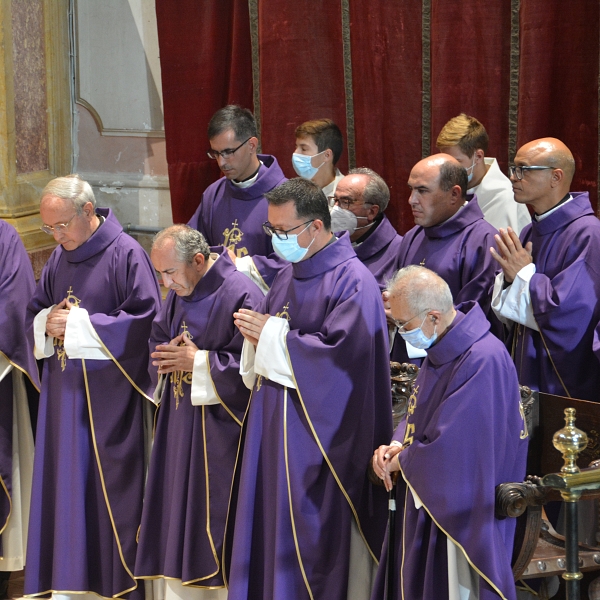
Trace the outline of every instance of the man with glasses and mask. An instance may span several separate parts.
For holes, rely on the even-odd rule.
[[[513,192],[511,182],[501,170],[496,159],[486,157],[489,141],[488,135],[483,125],[475,118],[462,113],[445,124],[437,138],[436,145],[439,151],[454,156],[467,171],[468,179],[467,194],[475,195],[486,220],[497,229],[511,227],[518,233],[532,221],[526,206],[514,202]]]
[[[425,266],[435,272],[447,282],[456,303],[473,300],[478,302],[491,323],[493,333],[500,333],[501,327],[490,309],[490,290],[493,284],[496,268],[496,264],[487,251],[497,232],[485,219],[475,197],[470,201],[466,200],[467,172],[451,155],[441,153],[429,157],[418,162],[411,171],[408,182],[411,192],[409,200],[416,226],[408,231],[401,242],[398,259],[400,267],[411,265]],[[396,335],[391,352],[392,361],[419,363],[426,354],[427,344],[414,344]],[[384,302],[388,302],[384,292]]]
[[[215,112],[209,123],[208,132],[210,147],[207,153],[211,159],[216,160],[223,176],[204,191],[200,204],[188,224],[202,233],[210,246],[222,245],[229,249],[238,269],[255,281],[266,293],[280,264],[274,256],[270,238],[263,233],[262,224],[267,218],[267,208],[266,193],[285,181],[285,177],[274,156],[258,154],[258,135],[255,119],[250,111],[235,105],[229,105]]]
[[[529,205],[535,211],[532,223],[522,231],[520,239],[512,229],[501,229],[496,238],[497,248],[490,246],[490,253],[501,268],[494,285],[492,306],[499,319],[509,328],[508,346],[514,359],[520,383],[544,392],[583,399],[598,401],[600,385],[600,365],[593,351],[599,347],[594,331],[600,319],[598,292],[600,288],[600,224],[590,203],[589,193],[569,192],[575,169],[575,161],[570,151],[563,142],[554,138],[542,138],[528,143],[518,150],[510,174],[516,202]]]
[[[27,311],[28,334],[34,343],[35,357],[43,361],[34,468],[24,594],[45,595],[55,592],[63,598],[135,596],[140,591],[133,575],[137,546],[136,535],[141,516],[146,454],[146,411],[151,405],[147,342],[154,317],[160,305],[160,291],[149,257],[137,242],[125,234],[111,210],[98,208],[90,185],[75,175],[54,179],[43,189],[40,210],[43,228],[59,244],[47,262]]]
[[[372,273],[383,291],[389,278],[398,268],[398,254],[402,237],[396,231],[384,213],[390,200],[389,188],[383,179],[371,169],[363,167],[350,170],[349,174],[340,181],[334,194],[328,197],[331,209],[332,232],[348,231],[353,246],[358,257]]]
[[[449,287],[443,279],[426,268],[412,265],[399,271],[388,284],[392,316],[398,321],[403,336],[412,340],[427,339],[432,341],[414,385],[406,416],[399,424],[390,443],[381,446],[374,452],[373,469],[389,491],[393,486],[391,473],[402,472],[396,481],[398,506],[395,531],[394,596],[385,593],[388,547],[386,542],[383,550],[373,600],[385,598],[435,600],[466,598],[517,600],[511,562],[516,520],[495,518],[495,486],[506,481],[521,481],[525,474],[528,434],[521,412],[519,389],[514,366],[502,342],[489,332],[490,325],[477,303],[470,301],[454,306]]]
[[[240,371],[252,394],[242,433],[244,441],[236,475],[235,529],[226,542],[231,567],[226,568],[230,599],[325,598],[332,600],[369,597],[373,574],[384,537],[386,492],[369,484],[365,471],[374,448],[391,433],[391,399],[386,320],[377,283],[366,267],[358,260],[346,233],[337,238],[331,231],[327,201],[319,186],[308,180],[299,178],[290,180],[266,195],[269,202],[267,231],[272,234],[273,247],[289,263],[280,270],[262,305],[255,311],[244,309],[234,313],[235,323],[245,338]]]

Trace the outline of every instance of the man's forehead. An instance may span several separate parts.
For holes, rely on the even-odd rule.
[[[212,138],[209,141],[212,149],[219,150],[237,146],[241,142],[238,142],[237,138],[233,129],[230,128],[223,131]]]
[[[159,246],[152,249],[151,254],[151,259],[153,264],[157,270],[162,271],[178,268],[184,263],[178,259],[172,240],[168,240]]]
[[[42,213],[48,218],[60,218],[61,215],[70,214],[75,210],[73,203],[69,201],[56,196],[44,196],[41,201],[40,206],[40,213]]]
[[[414,167],[409,176],[408,185],[413,188],[418,187],[426,187],[430,189],[436,189],[438,186],[439,174],[439,170],[431,167],[427,168],[423,166]]]
[[[311,147],[316,148],[317,146],[312,136],[300,136],[296,138],[296,144],[299,145],[304,145],[308,147]]]
[[[300,220],[296,213],[295,201],[291,200],[290,201],[280,205],[275,205],[269,204],[268,209],[268,222],[274,227],[282,229],[293,227],[302,221]]]

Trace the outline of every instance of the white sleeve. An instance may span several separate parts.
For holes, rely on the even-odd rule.
[[[268,293],[269,289],[255,265],[251,256],[247,255],[247,256],[236,258],[235,265],[237,270],[245,275],[253,281],[265,295]]]
[[[195,353],[192,373],[191,396],[191,403],[195,406],[221,404],[217,396],[210,374],[209,351],[199,350]]]
[[[72,359],[110,360],[108,354],[103,350],[103,346],[90,320],[88,311],[84,308],[73,306],[69,311],[66,324],[64,345],[67,356]]]
[[[246,387],[251,390],[253,389],[256,377],[254,369],[255,353],[254,345],[244,338],[244,341],[241,354],[239,372]]]
[[[530,263],[519,271],[511,285],[504,289],[504,274],[501,272],[497,275],[495,280],[492,298],[492,308],[499,319],[509,326],[511,321],[524,325],[534,330],[540,331],[534,318],[529,287],[529,283],[536,271],[535,263]]]
[[[284,386],[295,389],[295,384],[292,376],[293,374],[291,366],[288,361],[288,357],[286,347],[286,336],[290,329],[288,321],[283,318],[270,316],[264,326],[257,347],[254,368],[256,374],[261,375]]]
[[[54,338],[46,336],[46,325],[48,315],[55,305],[42,310],[37,314],[33,321],[34,337],[34,355],[37,360],[49,357],[54,354]]]

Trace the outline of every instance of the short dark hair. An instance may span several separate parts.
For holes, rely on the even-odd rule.
[[[258,137],[256,122],[254,117],[251,111],[236,105],[229,105],[218,110],[212,117],[208,126],[208,136],[209,140],[229,129],[233,130],[236,138],[240,143],[252,137]]]
[[[360,167],[349,170],[348,175],[364,175],[370,178],[365,186],[362,197],[363,202],[379,206],[380,212],[385,211],[389,203],[390,197],[389,188],[383,178],[371,169],[366,167]]]
[[[333,151],[333,164],[337,163],[343,150],[343,139],[342,134],[338,126],[330,119],[318,119],[305,122],[296,128],[295,133],[296,138],[311,137],[317,146],[319,153],[329,149]]]
[[[299,177],[287,181],[265,194],[270,205],[279,206],[290,202],[294,203],[297,217],[301,219],[318,219],[322,221],[327,231],[331,231],[331,220],[327,200],[321,188],[312,181]]]
[[[459,164],[449,160],[440,165],[439,185],[440,189],[446,192],[451,190],[455,185],[459,185],[461,189],[461,194],[463,198],[466,198],[467,187],[468,183],[468,176],[465,168]]]

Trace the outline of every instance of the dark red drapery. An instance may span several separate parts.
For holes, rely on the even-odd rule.
[[[346,134],[347,147],[339,166],[343,171],[350,166],[369,166],[381,174],[391,187],[392,199],[387,215],[401,233],[412,227],[406,183],[411,168],[423,153],[434,151],[438,131],[448,119],[463,111],[480,118],[490,135],[489,155],[497,157],[502,168],[506,168],[515,147],[537,137],[552,135],[564,140],[575,155],[578,169],[573,189],[590,191],[594,205],[598,195],[598,129],[599,3],[571,0],[568,5],[540,0],[490,0],[485,3],[454,3],[443,0],[405,0],[398,2],[299,0],[293,3],[274,0],[157,0],[168,160],[174,221],[186,221],[196,206],[205,187],[218,177],[217,169],[206,156],[206,127],[213,112],[231,101],[254,109],[260,118],[262,151],[276,155],[287,176],[294,176],[291,167],[295,127],[305,119],[331,117]],[[256,31],[255,41],[258,51],[252,59],[251,30]]]

